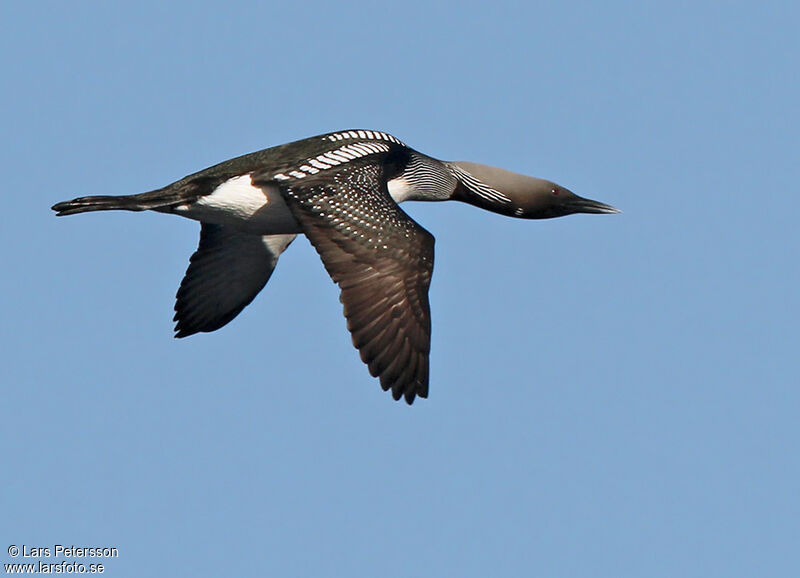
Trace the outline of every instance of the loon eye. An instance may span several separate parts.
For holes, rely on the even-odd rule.
[[[551,194],[555,196],[557,196],[559,195],[561,191],[560,190],[558,187],[556,187],[551,190]]]

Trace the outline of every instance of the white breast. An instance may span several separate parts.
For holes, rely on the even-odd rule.
[[[176,213],[191,219],[217,224],[234,226],[241,230],[262,235],[296,233],[300,232],[300,227],[293,217],[276,186],[272,185],[261,187],[253,186],[250,173],[226,180],[210,194],[202,197],[192,204],[176,207]]]
[[[398,177],[387,181],[387,187],[390,195],[396,203],[400,203],[408,199],[414,191],[414,188],[408,180],[402,177]]]

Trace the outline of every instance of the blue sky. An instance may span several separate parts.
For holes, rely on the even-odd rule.
[[[797,201],[799,9],[790,2],[411,3],[195,3],[7,2],[0,5],[3,127],[2,301],[0,553],[10,545],[115,546],[121,556],[105,562],[108,576],[755,576],[797,576],[800,535],[800,395]],[[542,222],[514,220],[456,203],[408,204],[405,209],[437,238],[432,304],[431,396],[409,408],[381,392],[350,344],[335,287],[305,239],[288,249],[267,288],[239,318],[217,333],[173,340],[172,300],[199,235],[197,223],[157,214],[105,213],[55,219],[49,206],[83,194],[127,194],[152,189],[229,157],[344,127],[381,129],[438,158],[476,161],[554,180],[582,195],[619,206],[622,216],[576,216]]]

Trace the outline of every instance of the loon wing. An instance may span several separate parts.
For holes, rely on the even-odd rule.
[[[237,316],[255,297],[268,281],[281,254],[297,235],[291,234],[260,236],[241,232],[231,227],[203,223],[198,248],[190,259],[190,264],[178,290],[175,305],[176,337],[184,337],[200,332],[210,332],[221,328]]]
[[[379,377],[383,390],[391,389],[394,399],[404,398],[410,405],[416,396],[427,397],[431,324],[428,292],[433,267],[434,237],[409,217],[393,200],[388,192],[383,164],[370,157],[352,160],[322,173],[279,182],[280,189],[295,218],[319,254],[328,273],[341,289],[341,300],[353,342],[373,376]]]

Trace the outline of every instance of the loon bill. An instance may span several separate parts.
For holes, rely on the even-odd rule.
[[[329,275],[341,290],[341,299],[353,343],[370,372],[397,401],[402,397],[408,404],[428,394],[431,323],[428,295],[434,260],[434,237],[406,214],[398,204],[404,201],[461,201],[507,216],[531,219],[553,218],[576,213],[619,213],[613,206],[580,197],[555,183],[480,164],[437,160],[413,149],[387,133],[369,130],[349,130],[324,134],[234,158],[188,176],[162,188],[135,195],[81,197],[52,206],[59,216],[102,210],[157,211],[201,221],[201,238],[177,293],[175,309],[176,337],[217,330],[235,318],[267,283],[281,254],[298,234],[305,234],[318,252]]]

